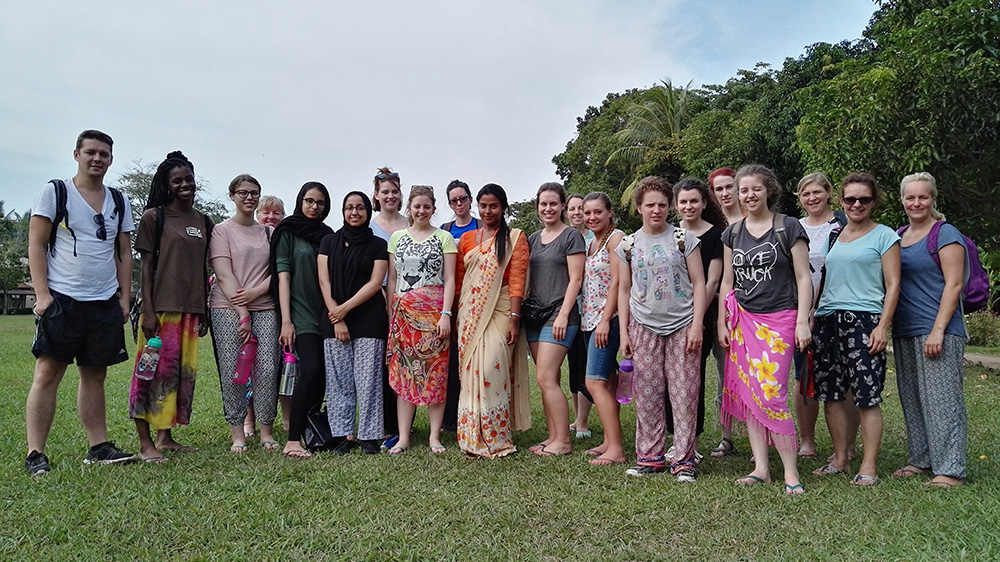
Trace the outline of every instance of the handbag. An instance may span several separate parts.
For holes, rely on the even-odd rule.
[[[335,441],[330,430],[326,407],[326,403],[323,402],[312,407],[307,414],[306,419],[306,425],[302,435],[306,448],[312,452],[318,452],[332,450],[335,445]]]
[[[549,318],[559,310],[563,304],[561,300],[541,309],[532,303],[526,303],[522,308],[522,319],[527,327],[534,329],[539,329],[545,325]]]

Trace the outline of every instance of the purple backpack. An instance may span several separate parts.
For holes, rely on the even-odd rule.
[[[973,240],[963,234],[969,265],[969,277],[963,289],[962,300],[964,314],[969,314],[981,310],[987,306],[990,292],[989,277],[982,264],[977,246]],[[938,239],[940,228],[946,221],[937,221],[931,228],[926,238],[926,247],[936,265],[941,269],[941,263],[938,254]],[[907,229],[909,225],[904,225],[896,231],[901,236]]]

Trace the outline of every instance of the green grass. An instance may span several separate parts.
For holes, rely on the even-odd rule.
[[[208,339],[203,339],[202,366],[192,425],[176,430],[178,440],[202,448],[198,453],[174,454],[164,466],[83,467],[86,442],[75,412],[76,373],[71,368],[59,392],[59,407],[47,450],[55,469],[44,478],[29,478],[24,471],[24,403],[34,363],[30,353],[31,317],[0,317],[0,409],[6,421],[0,428],[0,560],[174,559],[179,560],[661,560],[669,558],[701,560],[875,559],[940,560],[1000,558],[1000,501],[1000,451],[991,424],[1000,408],[1000,375],[978,367],[966,370],[966,396],[969,413],[969,481],[965,487],[947,491],[924,488],[919,479],[893,480],[889,473],[905,463],[904,428],[891,373],[884,410],[886,426],[879,469],[884,483],[870,491],[851,487],[846,477],[819,478],[808,474],[820,461],[800,463],[808,493],[804,498],[784,498],[780,484],[741,489],[731,481],[749,471],[746,439],[736,439],[740,455],[723,461],[705,459],[695,485],[680,485],[670,477],[628,478],[621,467],[594,468],[578,453],[600,442],[598,437],[576,443],[578,454],[565,458],[537,458],[524,452],[497,461],[469,461],[456,448],[453,435],[447,435],[448,454],[432,457],[426,445],[426,412],[419,412],[413,450],[400,458],[322,455],[307,461],[294,461],[261,450],[256,440],[247,456],[231,456]],[[138,443],[126,410],[129,365],[113,367],[107,382],[110,438],[134,452]],[[533,429],[515,437],[522,449],[544,438],[544,417],[536,390],[533,394]],[[633,446],[634,413],[629,406],[622,411],[628,450]],[[717,443],[718,431],[713,425],[703,438],[703,451]],[[777,456],[772,452],[772,477],[781,482]],[[821,454],[829,453],[829,437],[820,439]],[[601,431],[595,410],[591,427]]]
[[[983,355],[1000,356],[1000,347],[966,346],[966,352],[969,353],[981,354]]]

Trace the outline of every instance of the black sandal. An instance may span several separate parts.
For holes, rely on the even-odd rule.
[[[722,438],[718,446],[711,451],[711,456],[715,458],[726,458],[736,453],[735,447],[732,441],[728,438]]]

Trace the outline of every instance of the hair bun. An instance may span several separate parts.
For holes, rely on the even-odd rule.
[[[178,150],[168,153],[166,159],[178,159],[186,161],[188,160],[182,152]]]

